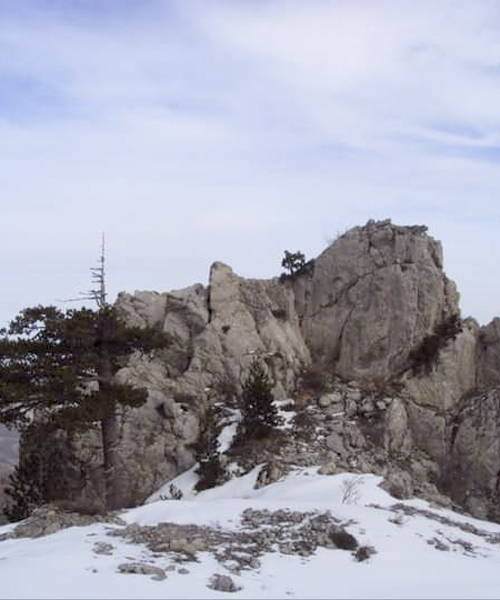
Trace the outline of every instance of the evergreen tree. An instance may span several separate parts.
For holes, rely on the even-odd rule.
[[[19,461],[9,478],[8,485],[5,489],[6,497],[3,512],[11,522],[23,519],[29,516],[34,508],[41,505],[54,500],[71,499],[80,491],[85,478],[84,464],[79,460],[74,450],[72,433],[68,430],[57,430],[43,422],[33,422],[24,432],[20,439],[19,456]]]
[[[3,509],[3,513],[7,517],[9,521],[18,521],[27,518],[35,508],[44,503],[43,491],[38,476],[40,469],[40,465],[35,456],[30,456],[29,460],[20,462],[15,468],[9,478],[9,482],[5,489],[7,500]]]
[[[217,410],[212,406],[208,408],[205,417],[205,421],[197,443],[195,446],[196,456],[199,465],[196,471],[199,477],[195,490],[200,491],[214,487],[222,483],[224,479],[224,469],[220,461],[220,457],[218,437],[219,429],[216,422]]]
[[[304,268],[305,264],[305,255],[299,251],[294,253],[287,251],[284,252],[284,257],[282,261],[282,267],[288,271],[290,276],[292,276],[300,271]]]
[[[242,416],[241,427],[241,435],[242,439],[258,439],[269,435],[281,422],[276,406],[273,403],[272,387],[267,374],[262,364],[258,359],[254,359],[250,367],[248,377],[244,383],[241,398],[241,412]]]
[[[146,390],[114,382],[114,375],[125,363],[126,357],[136,351],[149,353],[167,343],[162,333],[147,329],[129,328],[119,319],[114,307],[106,305],[96,311],[82,309],[63,312],[52,306],[29,308],[22,311],[0,338],[0,422],[29,434],[28,428],[34,421],[48,432],[59,429],[81,433],[99,425],[101,433],[106,487],[106,508],[111,509],[118,507],[117,476],[118,415],[121,408],[141,406],[147,399]]]
[[[139,407],[147,401],[147,390],[117,383],[114,376],[130,354],[139,352],[148,354],[167,345],[167,335],[153,329],[130,328],[120,319],[116,309],[106,302],[104,236],[99,267],[91,269],[97,288],[80,298],[95,300],[98,310],[83,309],[62,311],[53,306],[40,306],[24,309],[11,323],[8,330],[0,330],[0,423],[19,429],[26,436],[32,435],[35,423],[37,430],[44,429],[47,435],[60,429],[68,433],[83,432],[99,426],[101,434],[106,495],[105,505],[108,510],[119,507],[117,455],[119,414],[125,409]],[[14,475],[13,488],[29,485],[30,469],[34,477],[36,472],[27,465]]]

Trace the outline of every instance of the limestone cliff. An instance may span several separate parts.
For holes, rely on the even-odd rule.
[[[304,337],[315,361],[330,365],[344,378],[391,378],[405,366],[410,350],[435,329],[436,325],[451,315],[458,313],[458,295],[454,285],[442,271],[442,246],[425,233],[426,227],[398,227],[385,220],[378,223],[370,222],[364,227],[357,227],[347,232],[317,258],[312,277],[298,279],[294,287],[296,304]]]
[[[442,499],[447,493],[451,500],[480,516],[499,518],[500,440],[500,319],[481,329],[473,319],[460,321],[458,331],[444,335],[448,321],[459,316],[458,294],[454,284],[444,275],[441,245],[422,226],[400,227],[386,221],[369,223],[346,232],[302,271],[294,276],[262,280],[240,278],[226,264],[213,263],[207,288],[200,283],[179,291],[120,293],[116,304],[124,319],[132,325],[161,327],[169,336],[171,345],[152,361],[134,358],[119,373],[117,378],[146,386],[150,394],[147,405],[126,415],[121,429],[122,491],[124,505],[138,503],[151,494],[159,485],[195,463],[193,448],[207,405],[213,401],[234,402],[252,358],[257,354],[268,366],[277,399],[294,398],[296,410],[308,409],[313,425],[307,445],[291,439],[272,456],[262,448],[248,461],[324,462],[325,471],[346,468],[378,472],[386,476],[387,485],[403,494],[418,493]],[[81,439],[78,454],[86,467],[84,493],[101,484],[100,459],[89,436]],[[315,369],[328,377],[325,390],[307,391],[299,375]],[[425,369],[418,362],[423,355]]]

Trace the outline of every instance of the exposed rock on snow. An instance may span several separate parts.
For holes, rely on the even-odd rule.
[[[237,586],[233,580],[227,575],[214,574],[206,586],[214,590],[224,592],[235,592],[239,591],[242,587]]]
[[[318,475],[316,468],[301,469],[262,489],[252,489],[258,470],[188,500],[155,502],[120,514],[126,524],[110,526],[94,523],[86,527],[74,527],[37,539],[7,538],[0,542],[0,579],[5,597],[47,598],[56,596],[71,598],[207,598],[217,595],[205,586],[212,580],[219,596],[232,589],[235,597],[295,598],[374,597],[472,597],[497,598],[500,526],[443,510],[433,509],[423,501],[395,501],[379,487],[380,477],[347,473],[327,477]],[[341,502],[344,483],[354,478],[360,479],[359,501],[356,506]],[[181,539],[204,541],[195,557],[170,549],[170,542]],[[233,584],[226,580],[213,581],[213,573],[232,580]],[[9,533],[11,525],[0,528],[0,533]]]
[[[133,563],[124,563],[119,565],[117,569],[119,573],[130,574],[152,575],[152,579],[157,581],[161,581],[167,578],[167,576],[164,570],[158,567],[142,563],[135,562]]]
[[[87,526],[94,523],[103,523],[124,524],[117,515],[110,514],[106,515],[89,515],[61,510],[54,506],[47,505],[35,509],[29,518],[20,522],[13,530],[0,536],[0,541],[11,538],[21,538],[25,537],[34,538],[41,537],[55,533],[63,529],[76,526],[80,527]]]
[[[166,522],[162,522],[155,526],[141,526],[134,524],[121,529],[117,528],[109,532],[110,536],[123,538],[134,544],[145,544],[149,550],[157,556],[162,554],[173,555],[180,561],[195,561],[198,552],[210,552],[222,566],[237,574],[246,569],[258,569],[261,565],[261,558],[267,553],[278,552],[288,555],[293,554],[304,557],[311,556],[319,547],[352,551],[358,549],[358,543],[354,537],[346,531],[342,523],[328,512],[306,512],[283,510],[274,511],[246,509],[241,516],[241,529],[237,531],[229,531],[216,527],[192,525],[182,525]]]

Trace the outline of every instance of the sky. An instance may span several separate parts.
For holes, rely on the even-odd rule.
[[[278,276],[284,250],[301,250],[309,259],[319,254],[338,233],[372,219],[390,218],[399,225],[427,224],[431,235],[443,242],[445,271],[459,286],[463,316],[473,315],[483,324],[500,313],[500,277],[496,276],[500,245],[500,8],[498,0],[392,0],[0,0],[0,271],[3,283],[0,298],[0,327],[25,307],[74,297],[90,288],[90,271],[99,256],[102,231],[106,233],[108,290],[112,301],[119,291],[179,289],[197,282],[207,284],[210,265],[220,259],[246,278]]]

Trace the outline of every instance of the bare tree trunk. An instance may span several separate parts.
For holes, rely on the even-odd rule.
[[[115,401],[112,396],[113,375],[109,350],[109,341],[111,336],[110,327],[111,322],[106,315],[101,313],[100,333],[100,352],[98,372],[99,378],[99,387],[103,394],[103,402],[109,402],[113,405],[107,407],[106,415],[101,421],[101,430],[104,460],[105,490],[106,510],[113,510],[119,507],[119,492],[117,483],[118,473],[118,420]]]

